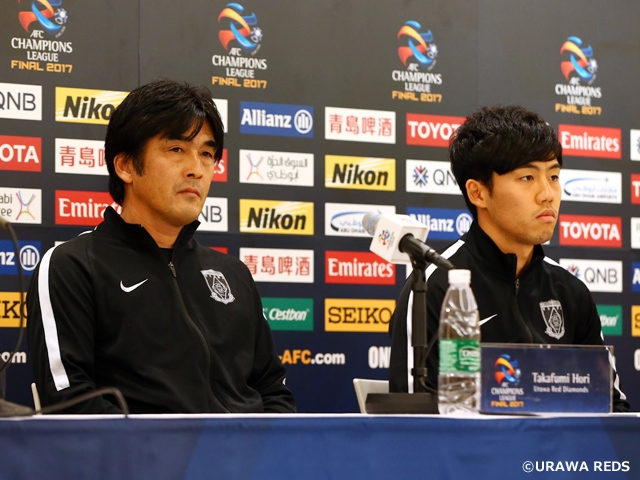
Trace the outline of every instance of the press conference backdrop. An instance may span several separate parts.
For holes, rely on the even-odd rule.
[[[466,231],[471,220],[445,158],[448,139],[464,117],[481,105],[515,102],[540,113],[558,132],[564,149],[563,202],[558,226],[546,252],[588,285],[598,306],[606,342],[614,346],[623,388],[636,410],[640,405],[640,174],[640,121],[637,80],[640,73],[639,3],[633,0],[536,0],[446,0],[393,2],[374,0],[257,2],[124,0],[82,2],[69,0],[4,1],[0,22],[0,215],[13,223],[21,241],[19,255],[15,256],[7,234],[0,241],[0,355],[6,359],[18,335],[19,311],[17,261],[21,260],[28,278],[45,250],[99,224],[104,207],[114,204],[108,194],[103,142],[109,116],[130,90],[159,76],[209,85],[227,129],[224,158],[215,175],[197,235],[199,242],[240,258],[253,272],[293,391],[301,412],[356,412],[352,377],[386,378],[389,358],[388,323],[407,268],[388,264],[367,251],[371,240],[360,226],[363,215],[371,210],[412,215],[432,227],[427,243],[440,249]],[[29,349],[25,341],[8,372],[8,400],[31,405],[28,386],[32,379]]]

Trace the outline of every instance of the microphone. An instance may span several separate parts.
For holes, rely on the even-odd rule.
[[[5,218],[0,217],[0,227],[3,228],[8,229],[10,224],[10,222],[9,221],[4,219]]]
[[[362,225],[366,232],[373,237],[370,247],[371,251],[391,263],[408,263],[408,256],[412,259],[426,260],[445,270],[450,270],[455,268],[452,263],[426,244],[420,239],[426,239],[429,232],[429,227],[407,215],[399,215],[383,214],[379,212],[369,212],[363,218]]]

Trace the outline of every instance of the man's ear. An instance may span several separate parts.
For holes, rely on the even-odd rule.
[[[114,159],[114,169],[119,178],[126,184],[132,183],[133,179],[133,162],[131,158],[127,155],[121,153],[116,155]]]
[[[484,208],[486,203],[487,196],[490,194],[486,186],[481,182],[477,180],[473,179],[468,179],[465,185],[468,197],[470,202],[478,208]]]

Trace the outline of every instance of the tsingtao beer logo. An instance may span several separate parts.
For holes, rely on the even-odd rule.
[[[567,83],[559,83],[555,85],[555,94],[562,99],[564,103],[556,103],[555,108],[556,112],[587,115],[602,115],[602,107],[591,104],[593,100],[602,98],[601,87],[593,86],[598,68],[598,64],[594,56],[593,48],[589,45],[585,45],[581,39],[575,36],[569,36],[562,44],[560,50],[561,59],[560,70]]]
[[[267,80],[256,79],[256,71],[267,71],[267,60],[255,57],[260,48],[263,37],[262,29],[258,25],[257,14],[245,12],[245,8],[238,3],[229,3],[220,13],[217,18],[220,28],[218,35],[221,44],[227,54],[213,54],[212,63],[216,69],[216,75],[212,76],[212,85],[263,89],[267,88]]]
[[[392,78],[399,89],[392,90],[392,99],[414,101],[442,103],[443,94],[432,92],[432,85],[442,85],[442,74],[430,72],[435,67],[438,54],[438,48],[434,41],[434,36],[430,29],[424,30],[420,23],[410,19],[398,31],[397,37],[401,44],[398,48],[398,56],[406,70],[393,70]]]
[[[16,35],[11,38],[11,48],[15,51],[23,51],[21,58],[11,59],[10,65],[12,69],[52,72],[61,73],[71,73],[73,65],[62,62],[62,55],[73,53],[73,43],[58,40],[66,30],[69,14],[66,9],[62,7],[62,0],[33,0],[29,2],[22,2],[18,0],[19,6],[16,25]]]

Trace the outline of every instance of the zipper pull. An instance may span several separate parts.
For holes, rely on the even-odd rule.
[[[515,284],[515,294],[517,295],[519,291],[520,281],[519,279],[520,278],[516,279]]]
[[[174,278],[177,278],[177,275],[174,264],[171,262],[170,261],[168,265],[171,271]]]

